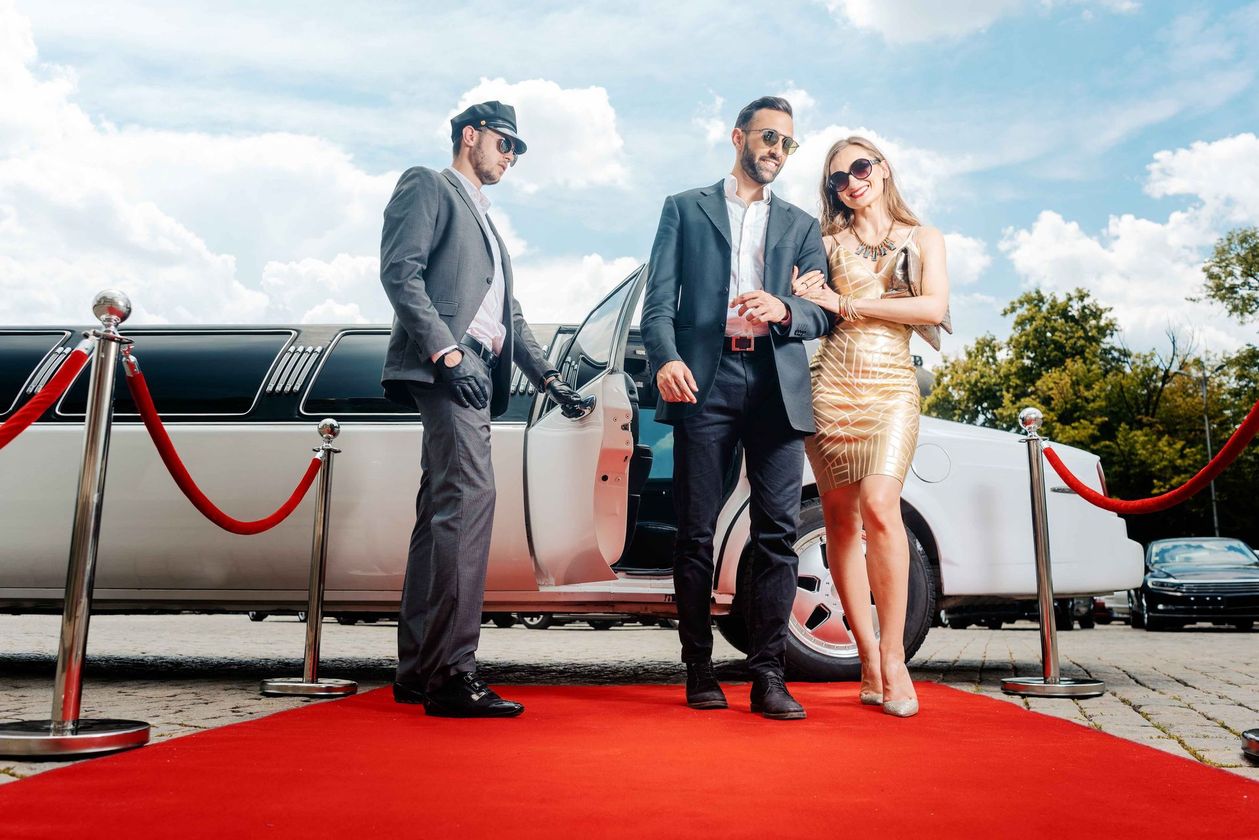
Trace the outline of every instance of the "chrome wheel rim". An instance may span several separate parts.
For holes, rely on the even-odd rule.
[[[807,649],[829,657],[854,660],[858,658],[856,642],[846,621],[843,609],[826,560],[825,528],[818,528],[803,535],[796,545],[799,562],[796,593],[789,622],[789,631]],[[870,609],[876,635],[880,632],[877,609],[871,604]]]

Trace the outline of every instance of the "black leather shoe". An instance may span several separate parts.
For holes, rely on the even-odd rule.
[[[802,719],[806,717],[805,709],[787,692],[782,676],[777,674],[755,675],[751,692],[751,711],[769,719],[780,720],[791,720]]]
[[[687,663],[686,702],[691,708],[707,710],[728,708],[728,703],[715,675],[711,660],[698,663]]]
[[[503,699],[473,673],[458,674],[438,688],[427,693],[424,703],[425,713],[432,716],[470,718],[515,717],[524,711],[523,705]]]
[[[426,694],[421,689],[406,685],[395,681],[392,687],[394,702],[404,704],[423,704],[426,699]]]

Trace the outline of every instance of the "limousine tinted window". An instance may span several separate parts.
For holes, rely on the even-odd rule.
[[[417,414],[413,409],[408,409],[386,398],[380,383],[381,374],[389,338],[387,332],[344,332],[337,337],[322,365],[318,370],[302,404],[301,411],[309,415],[340,417],[351,414]]]
[[[242,415],[250,411],[276,358],[295,334],[291,330],[262,332],[190,332],[168,333],[131,332],[130,336],[135,339],[134,352],[146,379],[158,412],[164,417],[183,415]],[[58,407],[58,413],[65,415],[82,415],[85,411],[88,377],[81,375]],[[115,415],[137,414],[126,385],[120,381],[115,390]],[[122,379],[123,373],[120,365],[117,378]]]
[[[15,408],[24,388],[29,384],[36,385],[30,379],[35,373],[50,375],[66,354],[59,354],[57,358],[49,358],[50,352],[70,334],[65,331],[0,334],[0,415],[8,414]]]
[[[573,388],[579,389],[604,372],[610,364],[609,354],[614,344],[614,334],[627,296],[633,291],[635,284],[631,281],[623,283],[589,315],[566,349],[560,373]],[[554,406],[548,401],[547,410]]]

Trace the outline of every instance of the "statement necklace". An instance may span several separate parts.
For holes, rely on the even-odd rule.
[[[864,241],[853,226],[852,232],[859,245],[854,252],[860,257],[876,262],[885,255],[895,249],[895,245],[891,238],[891,233],[894,226],[894,222],[887,234],[878,245],[870,245]]]

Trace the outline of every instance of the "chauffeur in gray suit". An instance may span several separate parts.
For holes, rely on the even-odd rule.
[[[713,185],[666,198],[651,255],[641,329],[660,395],[655,418],[674,427],[674,494],[679,525],[674,556],[674,576],[688,705],[702,710],[728,707],[712,667],[711,605],[714,531],[736,445],[742,444],[751,491],[751,567],[737,596],[750,630],[751,710],[773,719],[802,719],[806,714],[783,683],[787,625],[796,589],[798,559],[794,551],[806,435],[815,432],[807,356],[802,341],[828,333],[833,320],[823,310],[793,295],[791,284],[799,272],[812,280],[826,271],[826,257],[816,219],[771,192],[770,185],[796,147],[790,103],[778,97],[762,97],[741,110],[731,135],[736,154],[732,174]]]
[[[545,389],[567,416],[581,416],[582,398],[549,369],[513,295],[513,276],[508,252],[488,213],[489,203],[481,188],[497,183],[525,152],[513,107],[494,101],[471,106],[451,120],[453,163],[441,173],[420,166],[403,172],[384,214],[380,271],[382,284],[395,314],[381,382],[390,398],[420,412],[423,428],[420,482],[399,620],[399,662],[393,690],[397,702],[423,704],[427,714],[457,717],[503,717],[521,714],[524,706],[501,698],[476,676],[476,657],[495,499],[490,420],[507,408],[512,361],[540,390]]]

